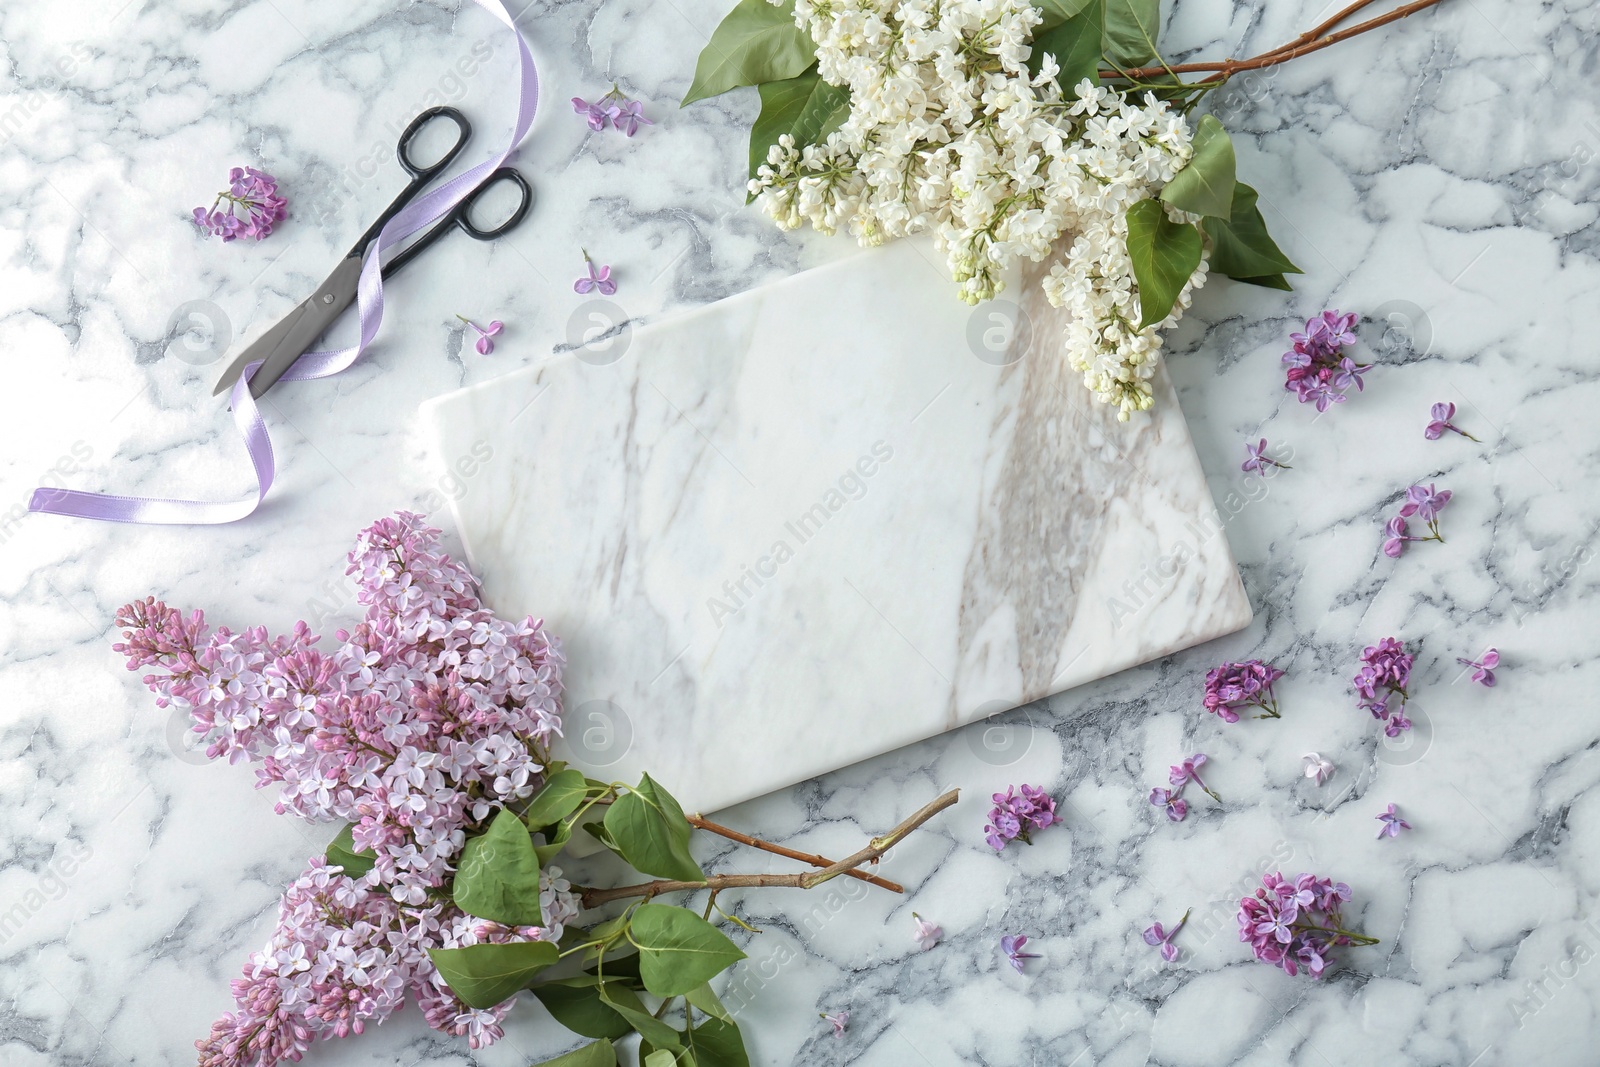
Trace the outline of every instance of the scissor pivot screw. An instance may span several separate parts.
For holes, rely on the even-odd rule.
[[[335,298],[333,294],[327,293],[322,297],[324,304],[332,304]]]

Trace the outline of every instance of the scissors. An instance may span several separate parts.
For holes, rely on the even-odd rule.
[[[355,300],[364,254],[386,224],[454,161],[471,137],[471,124],[460,110],[444,106],[430,108],[418,114],[402,133],[397,144],[397,157],[412,180],[366,231],[316,291],[252,343],[233,362],[215,386],[214,396],[229,391],[250,363],[262,361],[248,383],[251,395],[260,398]],[[474,239],[487,242],[504,234],[520,223],[532,204],[533,192],[525,178],[513,168],[500,167],[431,228],[382,266],[382,277],[387,280],[451,230],[458,228]],[[481,228],[472,220],[473,207],[489,188],[506,181],[518,188],[520,200],[507,219],[491,229]],[[439,117],[455,123],[457,140],[440,159],[428,166],[419,165],[411,155],[412,143],[425,127]]]

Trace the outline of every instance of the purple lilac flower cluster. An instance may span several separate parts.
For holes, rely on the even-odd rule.
[[[250,167],[236,168],[230,170],[228,189],[218,194],[210,210],[197,206],[193,211],[194,222],[209,234],[221,237],[225,243],[243,236],[259,240],[269,236],[275,225],[286,217],[287,200],[279,196],[276,180],[269,174]],[[235,212],[242,209],[245,215],[241,218]],[[219,208],[225,201],[227,205],[225,211]]]
[[[1202,753],[1197,753],[1169,768],[1169,788],[1157,787],[1152,789],[1148,799],[1152,805],[1163,808],[1170,821],[1183,821],[1188,811],[1188,803],[1181,797],[1189,782],[1196,784],[1216,802],[1221,803],[1220,795],[1204,783],[1198,770],[1208,762],[1208,757]]]
[[[1444,543],[1438,521],[1440,512],[1453,496],[1451,490],[1438,490],[1434,484],[1428,486],[1414,485],[1408,488],[1404,502],[1398,514],[1390,520],[1386,526],[1387,537],[1383,546],[1384,553],[1392,558],[1397,558],[1403,553],[1405,544],[1409,542],[1435,541]],[[1419,518],[1428,524],[1429,536],[1407,536],[1407,520],[1413,517]]]
[[[1240,717],[1235,708],[1252,707],[1262,709],[1256,718],[1281,718],[1272,689],[1274,682],[1284,676],[1285,672],[1260,660],[1223,663],[1206,674],[1203,702],[1206,709],[1229,723],[1236,723]]]
[[[285,894],[278,929],[233,985],[238,1011],[223,1016],[200,1046],[202,1067],[263,1067],[300,1054],[316,1036],[343,1036],[388,1017],[410,991],[435,1029],[467,1037],[474,1048],[496,1041],[509,1001],[485,1012],[468,1008],[443,986],[426,950],[491,941],[558,939],[579,908],[570,886],[553,866],[541,872],[546,927],[507,928],[464,914],[440,892],[466,839],[502,807],[531,795],[542,785],[549,744],[560,733],[561,651],[532,617],[513,625],[497,618],[477,600],[469,571],[438,550],[439,531],[404,511],[364,530],[348,558],[366,618],[333,652],[323,653],[303,622],[291,634],[270,638],[263,628],[209,630],[200,611],[185,615],[151,598],[118,613],[129,669],[157,668],[143,679],[160,706],[187,707],[210,757],[258,761],[258,786],[279,785],[277,810],[315,821],[349,821],[356,851],[374,854],[372,870],[355,878],[317,857]]]
[[[630,138],[635,135],[640,125],[653,125],[654,123],[643,115],[643,106],[641,102],[630,98],[614,84],[607,94],[594,102],[588,102],[579,97],[570,98],[576,114],[584,115],[587,126],[593,131],[600,132],[609,124]]]
[[[1360,707],[1371,712],[1374,718],[1386,723],[1385,734],[1393,738],[1411,728],[1413,723],[1405,716],[1405,702],[1408,698],[1407,688],[1414,659],[1397,639],[1388,636],[1374,646],[1367,647],[1362,654],[1363,666],[1352,682],[1361,698]]]
[[[1289,882],[1279,873],[1264,874],[1261,887],[1254,894],[1241,899],[1238,914],[1241,941],[1250,944],[1257,960],[1278,966],[1293,977],[1303,968],[1315,978],[1320,978],[1329,962],[1330,949],[1344,946],[1377,944],[1378,940],[1343,929],[1341,905],[1351,897],[1350,886],[1306,873]]]
[[[1063,821],[1056,813],[1054,800],[1045,794],[1042,788],[1023,784],[1019,787],[1008,787],[1005,793],[992,794],[994,805],[990,812],[985,830],[985,838],[989,845],[997,851],[1002,851],[1009,841],[1019,839],[1031,845],[1030,833]]]
[[[1360,364],[1342,354],[1344,347],[1356,343],[1353,328],[1358,318],[1354,313],[1342,314],[1336,310],[1326,310],[1307,322],[1305,333],[1291,333],[1292,349],[1281,357],[1286,369],[1285,389],[1295,391],[1301,403],[1314,403],[1319,412],[1326,411],[1330,405],[1346,402],[1348,389],[1353,385],[1358,391],[1365,388],[1361,375],[1370,368],[1370,364]]]

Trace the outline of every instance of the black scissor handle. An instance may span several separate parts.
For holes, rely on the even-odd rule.
[[[533,193],[531,186],[520,173],[509,167],[501,167],[494,172],[428,230],[395,255],[383,267],[382,276],[387,279],[404,267],[451,230],[459,228],[477,240],[491,240],[506,233],[520,223],[532,205]],[[492,186],[503,181],[509,181],[518,188],[520,197],[519,203],[507,219],[490,229],[483,229],[471,222],[470,212],[477,200]]]
[[[492,240],[506,233],[518,225],[526,215],[532,204],[534,196],[532,187],[521,173],[510,167],[501,167],[492,173],[451,212],[458,225],[470,236],[481,241]],[[519,190],[519,201],[514,209],[506,219],[490,229],[482,229],[473,221],[472,213],[477,202],[494,186],[502,182],[510,182]]]
[[[437,106],[425,110],[418,114],[400,135],[397,146],[397,155],[403,167],[420,183],[426,182],[444,171],[462,151],[472,134],[471,124],[464,114],[456,108],[447,106]],[[412,145],[423,129],[436,119],[441,117],[448,118],[457,127],[457,137],[454,143],[437,161],[426,165],[418,163],[412,156]]]

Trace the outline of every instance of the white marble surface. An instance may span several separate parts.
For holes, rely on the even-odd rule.
[[[812,849],[844,851],[950,784],[968,799],[885,863],[911,894],[812,902],[751,894],[740,911],[763,928],[741,980],[755,1062],[765,1065],[1589,1064],[1599,1038],[1600,974],[1585,927],[1599,915],[1594,536],[1600,524],[1592,316],[1600,281],[1595,208],[1600,119],[1592,87],[1597,14],[1589,4],[1448,0],[1438,9],[1215,98],[1284,248],[1308,270],[1294,294],[1209,285],[1174,340],[1171,373],[1219,502],[1240,485],[1241,442],[1260,433],[1295,448],[1294,468],[1228,523],[1258,615],[1250,630],[1017,713],[1012,764],[980,762],[972,727],[734,810],[728,820]],[[739,205],[750,94],[675,111],[697,53],[722,11],[722,0],[600,3],[533,5],[522,17],[541,62],[549,101],[522,159],[542,198],[521,233],[491,248],[453,240],[395,285],[380,349],[342,380],[276,389],[268,404],[284,474],[279,491],[251,523],[205,531],[105,527],[35,516],[5,523],[0,561],[0,915],[19,916],[0,941],[0,1063],[171,1065],[229,1002],[225,982],[265,935],[280,888],[323,837],[272,813],[244,770],[196,765],[169,748],[166,719],[107,649],[115,606],[151,591],[230,623],[352,620],[339,562],[355,529],[399,505],[442,511],[448,486],[424,466],[421,401],[544,358],[565,327],[581,244],[617,268],[627,312],[644,318],[695,306],[854,250],[836,239],[787,240]],[[0,330],[10,391],[0,434],[0,483],[8,509],[58,464],[74,487],[243,494],[252,486],[241,450],[208,391],[215,370],[165,354],[168,315],[189,299],[216,302],[241,330],[303,296],[400,181],[396,169],[329,191],[438,88],[491,23],[421,3],[87,4],[17,0],[0,8]],[[1138,929],[1222,901],[1263,860],[1349,880],[1361,925],[1382,940],[1318,986],[1251,964],[1231,933],[1183,935],[1184,961],[1159,970]],[[1296,321],[1328,304],[1396,318],[1362,333],[1383,364],[1364,395],[1320,419],[1284,395],[1276,359]],[[474,1057],[409,1016],[307,1058],[315,1064],[524,1064],[559,1047],[538,1007],[523,1008],[502,1045]],[[1381,749],[1346,685],[1360,646],[1389,632],[1422,645],[1413,715],[1430,740],[1405,755]],[[261,246],[202,243],[183,220],[238,161],[274,170],[295,198],[294,218]],[[1166,26],[1176,53],[1239,54],[1285,41],[1320,15],[1321,3],[1234,4],[1186,1]],[[1222,726],[1197,712],[1200,676],[1216,659],[1254,653],[1286,665],[1283,722]],[[1023,779],[1062,796],[1067,824],[997,858],[979,840],[986,792]],[[1423,477],[1453,488],[1446,542],[1391,562],[1378,553],[1381,523],[1405,486]],[[1206,750],[1226,805],[1170,827],[1142,799],[1174,758]],[[614,78],[648,101],[659,124],[633,139],[589,134],[564,107],[567,96],[603,92]],[[499,88],[512,58],[497,41],[487,69],[460,90],[485,139],[511,119]],[[1485,443],[1422,440],[1428,404],[1448,398]],[[508,322],[495,355],[479,358],[450,326],[454,312]],[[1498,690],[1472,688],[1452,662],[1493,643],[1506,655]],[[1000,964],[995,940],[1025,931],[1044,955],[1022,978]],[[1375,842],[1373,815],[1393,799],[1416,827],[1398,841]],[[1333,757],[1340,774],[1320,793],[1297,775],[1308,748]],[[912,908],[948,930],[933,953],[913,953]],[[852,1010],[849,1034],[835,1042],[815,1012]],[[760,867],[748,857],[716,854],[723,869]]]
[[[1039,269],[1010,279],[1005,300],[973,309],[958,301],[931,240],[894,243],[595,343],[424,405],[423,420],[434,428],[437,468],[472,477],[450,503],[468,558],[493,607],[507,617],[538,616],[565,639],[567,736],[557,752],[596,777],[634,781],[645,771],[669,786],[689,811],[717,811],[1243,628],[1251,612],[1181,412],[1164,381],[1161,407],[1120,424],[1112,407],[1094,402],[1060,358],[1061,322],[1038,286]]]

